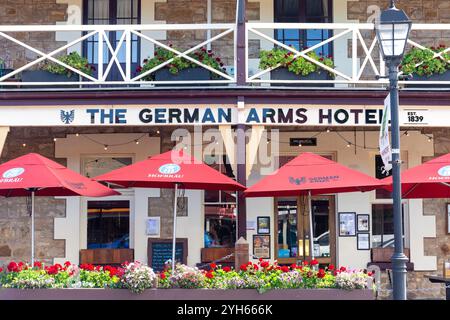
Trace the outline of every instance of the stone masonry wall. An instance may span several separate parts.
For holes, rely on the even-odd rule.
[[[0,164],[7,161],[31,152],[38,153],[66,166],[66,159],[55,159],[55,145],[53,139],[65,137],[66,134],[112,133],[117,132],[127,133],[132,132],[149,132],[147,127],[101,127],[70,128],[60,127],[31,127],[25,128],[11,127],[3,149],[0,155]],[[31,253],[31,229],[30,209],[26,198],[0,198],[0,266],[12,260],[19,261],[29,261]],[[51,197],[36,197],[36,218],[35,222],[36,232],[36,259],[51,263],[54,257],[65,257],[65,240],[54,240],[54,217],[65,217],[66,207],[65,200],[55,199]],[[169,206],[173,198],[169,198],[164,205]]]
[[[54,0],[0,0],[0,25],[27,25],[31,24],[42,25],[52,25],[60,21],[65,21],[67,18],[66,14],[67,4],[59,4]],[[36,58],[37,54],[18,45],[2,37],[0,39],[0,58],[4,60],[7,68],[11,68],[16,69]],[[44,52],[50,52],[65,44],[55,41],[55,33],[45,32],[24,32],[22,33],[7,33],[15,38]]]
[[[12,261],[30,261],[31,251],[31,236],[30,199],[22,197],[14,198],[2,198],[0,200],[0,265]],[[37,260],[51,263],[54,257],[63,257],[65,253],[65,240],[54,240],[54,217],[65,217],[65,200],[57,199],[50,197],[36,197],[35,214],[35,255]],[[11,128],[4,146],[0,159],[2,163],[30,152],[35,152],[59,162],[65,166],[65,159],[54,159],[54,146],[53,137],[57,135],[58,130],[47,128]],[[26,143],[25,148],[22,143]]]

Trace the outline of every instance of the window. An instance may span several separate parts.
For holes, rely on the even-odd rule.
[[[140,24],[141,18],[141,0],[84,0],[84,24],[91,25],[102,25],[109,24],[113,25],[136,24]],[[88,38],[84,44],[83,51],[90,64],[98,66],[98,35]],[[131,71],[135,70],[139,64],[140,60],[140,41],[138,37],[132,34],[131,37],[132,42],[131,49]],[[115,51],[119,43],[123,32],[107,32],[107,38]],[[126,54],[125,43],[123,43],[120,48],[117,56],[123,70],[126,62]],[[120,72],[114,63],[109,75],[109,80],[116,80],[121,78]],[[106,70],[106,63],[111,55],[105,41],[103,45],[104,58],[103,56],[104,70]]]
[[[372,235],[372,247],[379,247],[383,248],[390,247],[394,247],[394,227],[393,204],[372,204],[372,229],[373,227]],[[404,209],[402,206],[402,219],[404,222]],[[403,229],[403,236],[404,234],[404,227]]]
[[[204,232],[205,248],[214,247],[234,247],[236,239],[236,211],[237,197],[236,192],[222,191],[214,191],[206,190],[204,199],[205,213],[205,221]],[[234,179],[235,177],[233,170],[226,156],[219,156],[207,155],[205,158],[205,163],[222,173]]]
[[[82,158],[82,174],[89,178],[93,178],[99,175],[104,174],[113,170],[121,168],[132,164],[132,157],[120,157],[104,156],[94,157],[91,156]]]
[[[129,201],[88,201],[88,216],[87,245],[87,249],[112,248],[110,249],[129,248],[129,228],[130,206]]]
[[[328,23],[332,22],[332,0],[274,0],[275,22],[300,23]],[[287,45],[291,45],[298,50],[307,47],[313,46],[331,37],[333,31],[320,29],[299,30],[291,29],[277,29],[275,32],[275,39]],[[316,54],[322,54],[326,56],[332,54],[332,44],[330,43],[316,49]]]

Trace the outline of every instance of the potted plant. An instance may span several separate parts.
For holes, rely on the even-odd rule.
[[[405,74],[410,74],[413,76],[412,81],[424,81],[428,80],[433,81],[450,81],[450,72],[447,71],[450,69],[450,53],[445,52],[441,54],[442,58],[438,57],[434,57],[435,53],[440,53],[444,51],[446,47],[441,44],[438,48],[432,47],[422,49],[415,47],[408,51],[405,55],[399,69]],[[406,85],[409,87],[442,87],[442,85]]]
[[[334,78],[334,74],[325,70],[316,64],[300,56],[295,58],[294,53],[283,48],[276,47],[270,50],[261,50],[259,68],[263,70],[278,66],[277,68],[271,71],[271,80],[329,80]],[[312,51],[305,54],[310,58],[319,62],[331,68],[334,68],[334,63],[331,56],[326,56],[318,55],[316,52]],[[321,84],[305,84],[297,83],[292,86],[332,86],[334,85],[329,83]]]
[[[220,79],[220,76],[196,64],[191,61],[181,57],[176,57],[175,53],[169,50],[160,47],[155,50],[154,56],[143,60],[143,65],[138,67],[136,71],[139,75],[173,58],[172,62],[141,79],[145,81],[198,81],[205,80]],[[188,55],[188,56],[212,68],[220,71],[226,73],[223,62],[220,57],[215,56],[212,51],[205,48],[202,48]]]
[[[40,66],[39,70],[22,71],[22,82],[74,82],[79,81],[79,75],[59,64],[53,62],[49,62]],[[87,58],[83,57],[77,52],[71,52],[70,54],[60,57],[58,60],[88,75],[92,75],[95,68],[89,64]]]

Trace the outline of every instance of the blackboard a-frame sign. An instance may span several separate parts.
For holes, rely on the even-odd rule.
[[[172,239],[168,239],[148,238],[148,265],[156,272],[163,271],[165,262],[172,259]],[[180,263],[187,264],[188,248],[188,238],[176,238],[176,245],[175,260]]]

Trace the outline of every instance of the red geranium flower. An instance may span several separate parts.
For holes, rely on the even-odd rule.
[[[3,270],[4,269],[0,267],[0,274]]]
[[[8,264],[7,268],[9,272],[17,272],[19,271],[17,263],[13,261],[12,261]]]
[[[317,265],[318,263],[319,262],[315,259],[314,259],[309,263],[313,266],[313,265]]]
[[[304,260],[306,261],[303,261],[303,265],[308,265],[309,264],[308,261]]]
[[[46,268],[46,272],[51,275],[59,273],[58,272],[58,268],[54,265],[52,266],[50,266]]]
[[[325,273],[324,269],[319,269],[318,275],[317,273],[318,278],[321,278],[325,277],[326,273]]]
[[[289,272],[289,267],[287,266],[282,266],[281,269],[283,272]]]
[[[221,269],[225,272],[230,272],[231,270],[232,269],[228,266],[226,266]]]
[[[166,277],[165,273],[160,273],[160,277],[161,279],[165,279]]]
[[[332,264],[331,263],[328,267],[328,270],[331,271],[335,269],[335,266]]]
[[[205,276],[210,279],[214,278],[214,276],[212,272],[210,271],[211,272],[207,272]]]
[[[262,268],[266,268],[269,267],[269,262],[267,261],[262,261],[260,264]]]
[[[340,266],[340,271],[343,272],[345,272],[347,269],[346,268],[342,266],[341,268]]]
[[[39,269],[43,268],[42,267],[42,263],[38,261],[36,261],[35,263],[34,261],[33,267],[35,267]]]
[[[240,270],[243,271],[247,271],[247,264],[243,264],[240,266]]]
[[[217,268],[217,266],[214,262],[210,264],[210,268],[213,269]]]
[[[259,268],[257,264],[253,264],[253,266],[254,270],[258,270]]]

